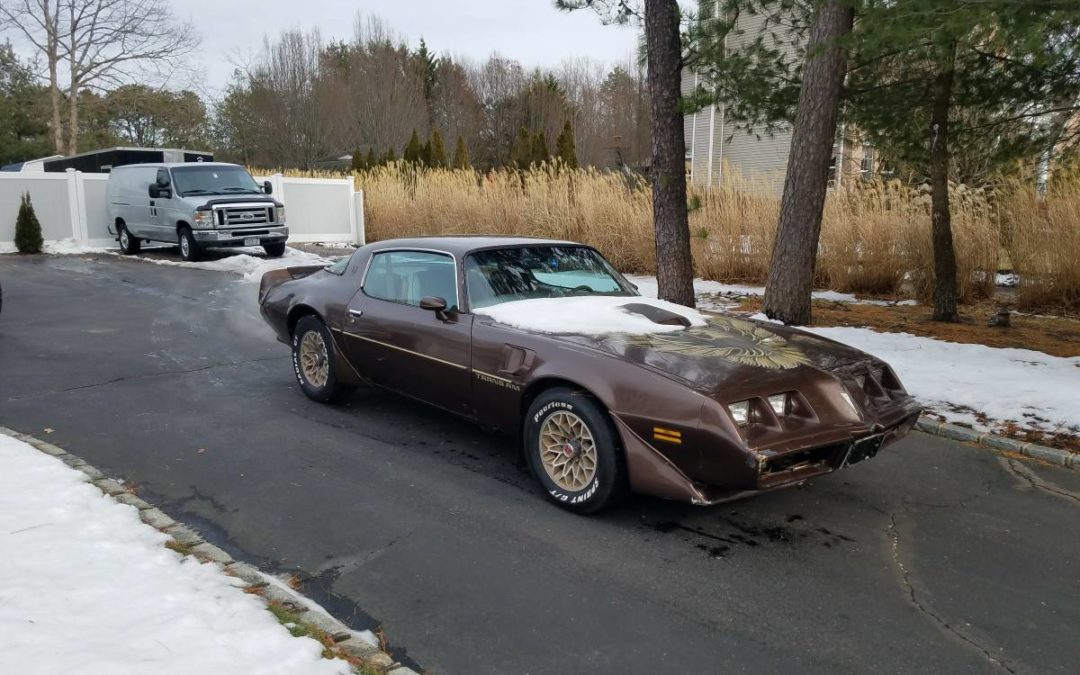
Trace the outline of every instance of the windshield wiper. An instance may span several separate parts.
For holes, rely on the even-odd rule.
[[[221,189],[226,192],[240,192],[254,194],[259,194],[259,192],[248,188],[236,187],[226,187]]]
[[[181,194],[186,195],[214,195],[219,193],[202,189],[192,189],[181,192]]]

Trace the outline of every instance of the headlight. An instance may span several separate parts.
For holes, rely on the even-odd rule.
[[[736,424],[740,426],[746,425],[749,421],[750,407],[750,401],[742,401],[730,404],[729,403],[728,408],[731,415]]]
[[[202,211],[196,211],[194,215],[194,221],[193,226],[198,229],[214,228],[214,216],[213,211],[207,210]]]
[[[847,391],[841,391],[840,394],[841,397],[847,404],[856,415],[861,419],[862,417],[861,413],[854,403],[850,395]]]
[[[778,395],[769,396],[767,400],[774,413],[779,417],[783,417],[787,412],[788,394],[776,394]]]
[[[284,206],[276,208],[277,222],[283,225],[286,223],[286,208]]]

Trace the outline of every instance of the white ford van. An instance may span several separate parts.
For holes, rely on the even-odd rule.
[[[198,260],[206,247],[262,246],[268,255],[277,257],[284,253],[288,236],[285,206],[268,196],[272,190],[268,180],[261,187],[242,166],[224,163],[200,162],[126,165],[113,168],[108,181],[107,200],[109,229],[116,237],[124,254],[138,253],[142,241],[177,243],[184,260]]]

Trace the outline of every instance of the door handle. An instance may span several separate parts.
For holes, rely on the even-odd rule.
[[[364,315],[361,309],[351,309],[347,309],[349,317],[353,319],[360,318]]]

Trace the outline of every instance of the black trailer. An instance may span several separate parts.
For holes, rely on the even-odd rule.
[[[113,167],[125,165],[145,163],[208,162],[215,160],[212,153],[177,149],[118,147],[77,154],[67,157],[45,160],[43,164],[45,172],[63,172],[70,168],[85,173],[108,173]]]

